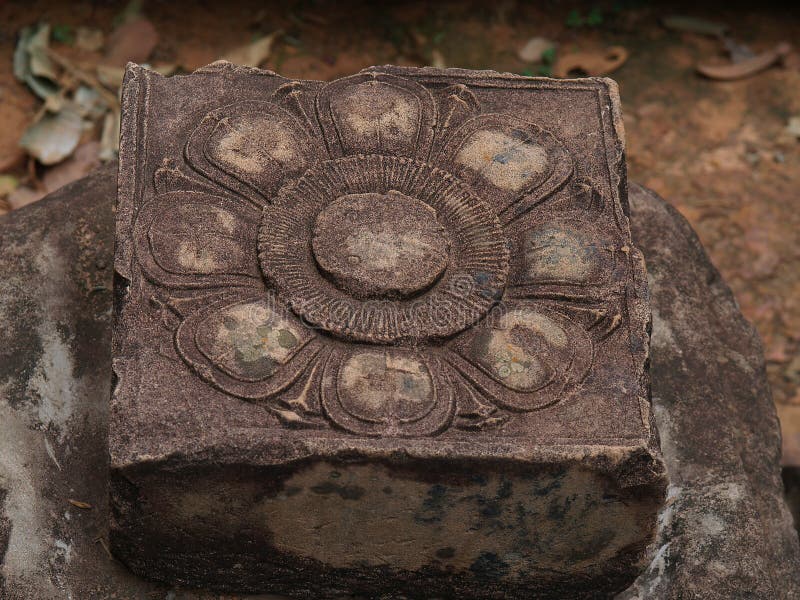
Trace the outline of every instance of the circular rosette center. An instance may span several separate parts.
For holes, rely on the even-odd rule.
[[[385,343],[443,338],[465,329],[482,318],[503,295],[509,265],[508,246],[496,214],[463,182],[430,164],[403,157],[370,155],[348,157],[319,162],[264,209],[259,236],[259,254],[264,274],[291,309],[311,325],[350,340]]]
[[[443,274],[448,263],[449,242],[444,229],[438,222],[436,213],[429,205],[393,190],[385,194],[373,193],[346,195],[330,203],[317,217],[312,239],[312,247],[316,259],[323,272],[341,289],[358,298],[392,299],[409,297],[427,289]]]

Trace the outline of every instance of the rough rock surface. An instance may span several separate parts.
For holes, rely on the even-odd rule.
[[[111,553],[137,574],[166,582],[225,591],[281,593],[314,600],[346,593],[395,597],[398,589],[414,597],[456,596],[462,599],[597,598],[626,589],[644,569],[667,488],[647,388],[648,314],[645,264],[630,238],[623,136],[616,83],[607,79],[549,80],[478,71],[375,67],[332,82],[306,82],[219,62],[184,77],[166,77],[131,64],[123,88],[116,240],[112,365],[114,377],[108,433],[111,474]]]
[[[732,293],[709,260],[695,233],[679,213],[646,188],[634,185],[631,190],[632,234],[647,260],[653,317],[651,364],[653,404],[670,479],[668,505],[661,515],[660,538],[652,565],[621,598],[800,598],[799,542],[782,494],[780,470],[780,431],[766,378],[762,345],[755,330],[741,315]]]
[[[106,431],[110,372],[111,262],[113,242],[114,167],[110,166],[36,204],[0,219],[0,416],[0,582],[0,598],[9,599],[211,599],[217,595],[174,590],[135,578],[103,549],[108,521]],[[649,191],[632,185],[630,196],[634,239],[647,258],[654,316],[652,346],[653,401],[671,482],[670,503],[661,516],[661,530],[651,566],[621,598],[794,598],[800,596],[800,548],[780,491],[778,428],[765,380],[762,351],[756,334],[741,316],[730,293],[684,219]],[[89,503],[91,508],[76,507],[70,500]]]

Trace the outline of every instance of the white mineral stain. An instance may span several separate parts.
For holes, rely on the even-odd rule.
[[[714,514],[712,513],[705,513],[700,518],[700,524],[704,532],[709,536],[719,536],[723,534],[726,528],[724,521]]]
[[[416,263],[424,260],[433,255],[439,257],[441,253],[441,244],[432,244],[413,232],[396,233],[392,232],[375,232],[362,229],[347,237],[345,242],[347,255],[358,258],[356,262],[369,271],[395,271],[403,268],[409,263]]]
[[[518,139],[498,131],[480,130],[471,135],[465,142],[456,156],[456,162],[478,172],[496,187],[510,191],[519,191],[529,184],[531,180],[545,172],[547,165],[547,154],[544,148],[523,139]]]
[[[179,264],[188,270],[196,273],[205,274],[213,272],[218,266],[214,258],[213,251],[209,248],[200,247],[196,241],[192,240],[184,240],[179,243],[177,258]]]
[[[369,420],[383,422],[391,420],[405,419],[421,416],[434,400],[433,387],[430,374],[424,364],[411,357],[381,352],[362,352],[348,359],[343,366],[340,373],[339,388],[340,398],[344,409],[356,416]]]
[[[220,209],[216,209],[215,213],[218,222],[225,232],[231,235],[235,234],[236,226],[236,219],[230,212]]]
[[[216,363],[229,373],[250,379],[259,379],[271,376],[280,364],[285,364],[309,337],[296,322],[275,311],[265,302],[258,301],[231,306],[209,316],[198,328],[198,342],[201,346],[210,350]]]
[[[4,511],[11,524],[11,529],[3,566],[3,573],[7,581],[7,586],[13,586],[16,581],[22,584],[30,580],[37,580],[41,591],[55,598],[60,592],[51,582],[39,579],[38,575],[43,567],[42,560],[54,543],[47,524],[49,509],[42,502],[38,492],[45,483],[34,480],[34,473],[47,474],[48,468],[31,468],[32,464],[50,463],[41,443],[41,432],[32,429],[21,413],[11,409],[6,402],[5,389],[0,398],[0,421],[5,442],[0,447],[0,487],[7,490]]]
[[[602,274],[601,269],[607,265],[602,253],[607,252],[600,243],[591,239],[576,229],[564,227],[546,227],[546,228],[532,231],[527,234],[525,253],[528,277],[535,281],[549,280],[575,282],[590,281]]]
[[[545,315],[529,310],[513,310],[501,317],[496,328],[492,329],[486,337],[478,338],[482,343],[478,350],[480,359],[503,384],[512,389],[521,391],[537,389],[551,380],[555,373],[549,365],[557,361],[552,354],[556,351],[564,352],[569,350],[570,344],[567,334],[559,324]],[[514,340],[515,332],[527,330],[541,341],[541,348],[525,348]]]
[[[261,175],[275,162],[287,164],[299,159],[296,136],[290,128],[275,120],[265,121],[265,117],[247,115],[233,119],[229,119],[221,122],[218,128],[224,130],[223,134],[215,140],[215,144],[210,149],[213,157],[223,164],[250,175]]]
[[[49,294],[47,288],[53,286],[58,287],[58,282],[44,283],[43,296],[50,299],[45,305],[36,331],[42,348],[42,353],[34,368],[27,387],[26,395],[38,401],[31,406],[36,406],[38,420],[46,429],[50,429],[57,435],[59,441],[63,441],[67,424],[73,413],[75,391],[73,373],[73,363],[68,342],[63,338],[58,326],[58,320],[65,309],[56,299],[64,296],[55,289]],[[36,260],[37,266],[41,272],[69,273],[69,267],[57,250],[45,242]]]
[[[682,353],[680,347],[677,343],[675,336],[668,322],[662,318],[657,308],[651,305],[652,323],[651,345],[655,348],[661,350],[667,350],[670,352],[675,352]],[[653,282],[648,282],[651,287]]]
[[[405,93],[386,84],[378,82],[370,82],[357,86],[337,102],[336,110],[349,128],[361,139],[371,138],[371,147],[385,149],[384,141],[413,136],[417,128],[420,110]]]
[[[69,563],[71,559],[72,551],[72,545],[65,541],[61,540],[57,540],[53,543],[56,549],[55,555],[60,558],[64,559],[64,562]]]

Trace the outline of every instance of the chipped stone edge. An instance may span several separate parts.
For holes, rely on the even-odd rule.
[[[625,138],[617,83],[609,78],[556,79],[543,77],[531,77],[488,70],[421,68],[382,65],[365,68],[360,73],[383,72],[400,76],[450,76],[475,81],[493,78],[512,88],[514,82],[557,84],[566,87],[594,88],[607,92],[609,103],[605,108],[610,114],[612,139],[605,140],[607,154],[622,214],[616,214],[627,233],[626,241],[629,245],[633,282],[628,298],[627,308],[634,321],[643,325],[641,332],[631,327],[630,334],[637,337],[642,351],[632,357],[636,366],[646,366],[649,361],[649,341],[650,319],[644,261],[640,251],[633,246],[627,212],[627,186],[624,157]],[[507,440],[508,450],[498,459],[533,463],[589,461],[598,471],[618,480],[622,486],[652,484],[666,488],[666,476],[650,399],[649,378],[646,371],[640,383],[639,404],[646,438],[596,446],[528,443],[513,439]],[[163,75],[134,63],[128,63],[123,84],[119,175],[118,180],[116,247],[114,265],[115,273],[130,282],[133,247],[118,240],[126,239],[131,228],[138,190],[137,170],[145,167],[139,164],[138,146],[146,140],[146,125],[139,126],[141,111],[147,108],[150,78],[167,79]],[[405,453],[409,458],[448,459],[450,454],[468,458],[474,446],[468,442],[437,441],[428,452],[407,452],[402,439],[393,446],[379,448],[370,442],[355,444],[348,440],[319,438],[318,444],[302,442],[291,447],[284,457],[277,461],[270,458],[270,442],[262,441],[228,447],[231,459],[247,447],[257,465],[287,464],[314,456],[333,458],[348,453],[360,453],[369,458],[396,457],[398,452]],[[125,456],[112,454],[112,469],[124,469],[133,465],[170,463],[175,456],[201,464],[210,458],[188,449],[168,455],[143,455],[132,452]],[[178,79],[206,74],[258,75],[289,80],[270,70],[242,66],[220,59],[185,75],[173,76]],[[651,475],[632,477],[626,473],[634,462],[640,460],[643,451],[654,466],[648,471]],[[222,444],[214,448],[214,460],[225,462],[226,447]],[[123,303],[116,282],[115,287],[115,316]],[[114,359],[112,367],[116,379],[122,370]],[[114,337],[114,354],[118,353],[120,341]],[[622,151],[614,152],[616,140]],[[604,129],[609,122],[603,117],[602,122]],[[112,390],[112,398],[116,391],[116,383]]]

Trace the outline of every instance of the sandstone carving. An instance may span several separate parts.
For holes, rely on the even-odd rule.
[[[135,261],[156,288],[157,301],[177,314],[175,337],[178,354],[205,381],[227,394],[259,403],[289,426],[334,426],[356,434],[412,436],[434,435],[454,426],[464,429],[501,428],[518,412],[531,411],[566,400],[593,370],[604,377],[604,340],[616,330],[643,346],[643,310],[628,311],[628,303],[640,301],[630,287],[643,278],[643,267],[629,240],[616,203],[575,174],[575,158],[553,134],[518,115],[484,111],[469,87],[459,82],[433,92],[412,78],[373,71],[323,85],[291,81],[277,88],[266,100],[231,103],[202,116],[187,139],[181,166],[171,158],[154,175],[157,194],[142,206],[134,221]]]
[[[384,461],[401,454],[440,470],[439,460],[455,461],[456,499],[476,493],[465,476],[472,469],[502,489],[506,477],[564,499],[587,490],[572,540],[543,557],[522,557],[500,575],[518,583],[526,569],[558,570],[562,558],[591,581],[612,563],[614,586],[633,575],[643,559],[664,485],[649,405],[646,369],[649,319],[644,262],[630,240],[620,119],[615,86],[607,80],[561,82],[465,72],[375,68],[330,83],[289,81],[272,74],[217,64],[174,83],[137,67],[129,70],[125,91],[116,259],[118,308],[115,405],[121,427],[133,425],[133,435],[112,437],[112,461],[121,469],[145,462],[193,456],[287,468],[282,485],[314,491],[342,457],[369,463],[352,467],[351,480],[388,481],[398,475]],[[271,535],[286,538],[282,551],[320,561],[329,569],[351,569],[374,553],[380,519],[403,504],[364,498],[363,538],[353,532],[353,556],[331,553],[331,542],[301,540],[289,529],[278,535],[275,528],[301,518],[300,511],[269,508]],[[444,572],[483,569],[480,556],[528,555],[524,542],[492,542],[482,549],[441,551],[439,535],[474,517],[452,513],[428,547],[416,525],[405,528],[425,550],[410,563],[387,557],[385,568],[418,571],[435,562]],[[211,430],[199,440],[167,440],[147,423],[181,418],[189,404],[204,415]],[[520,492],[508,494],[533,515],[544,509]],[[429,485],[406,475],[408,501]],[[130,515],[136,512],[120,483],[118,501]],[[559,530],[553,522],[537,530],[543,541]],[[208,486],[237,487],[219,473]],[[294,472],[296,461],[309,459],[316,466]],[[135,520],[121,519],[126,535],[137,528]],[[230,427],[242,428],[244,419],[250,427],[238,440]],[[168,489],[151,480],[156,498]],[[479,461],[507,461],[500,469]]]

